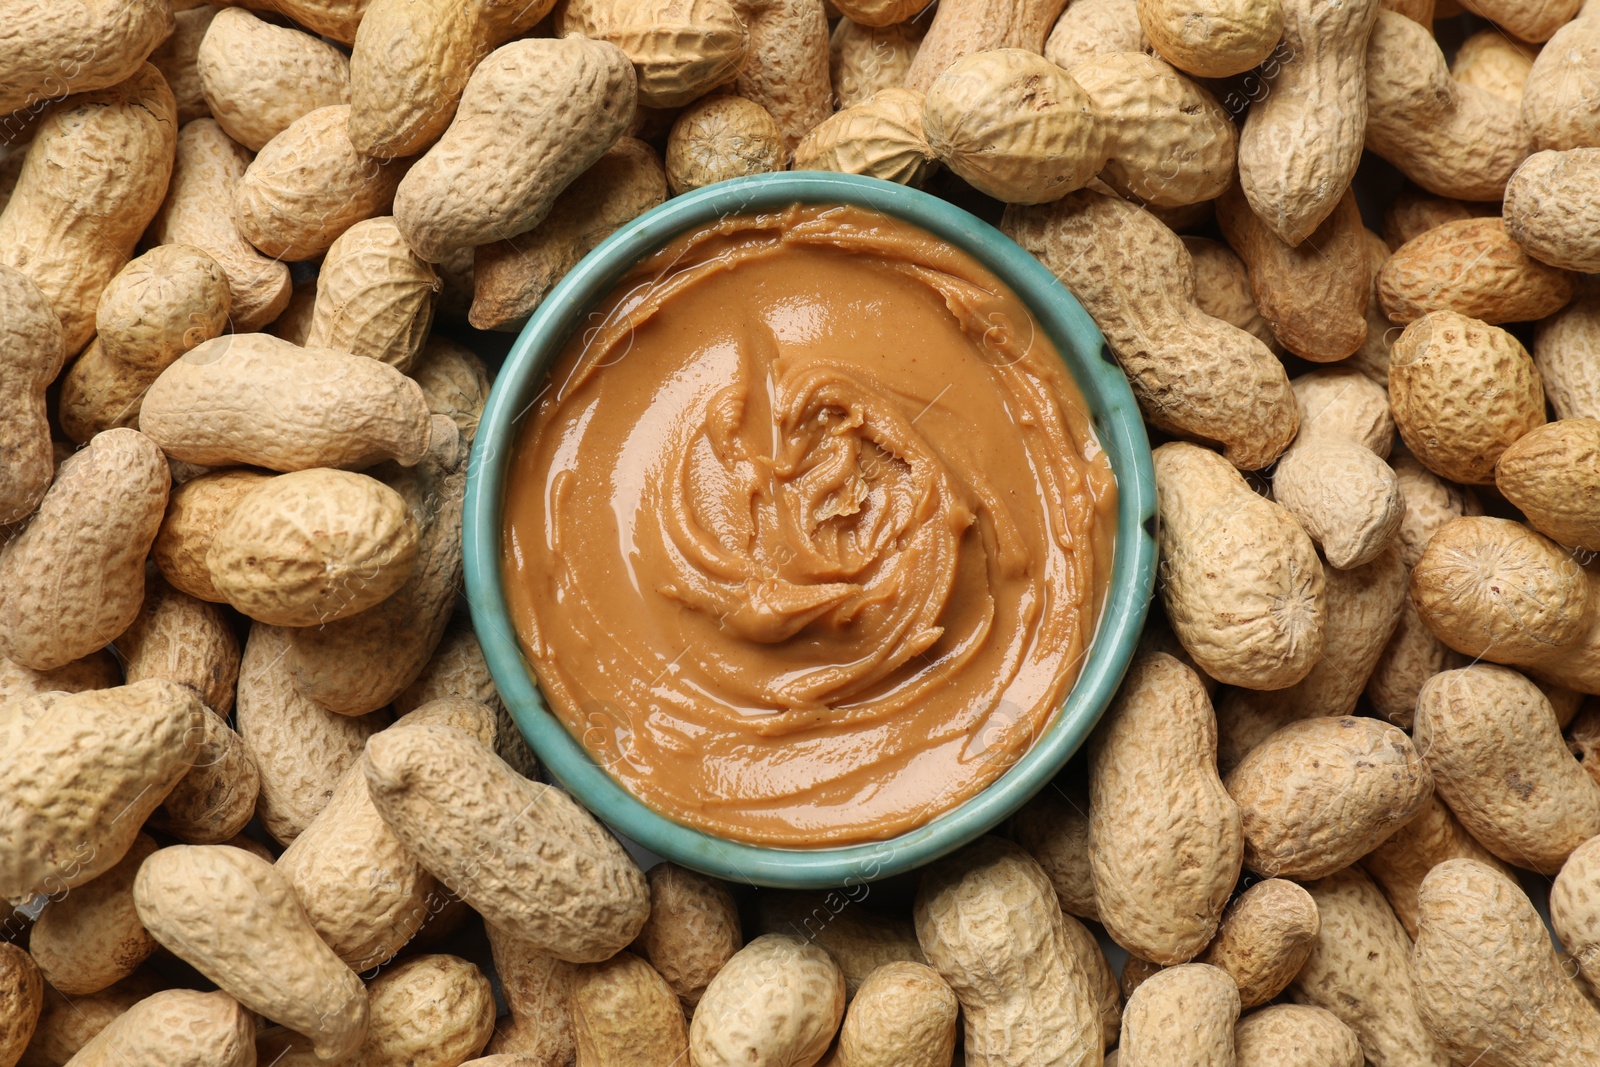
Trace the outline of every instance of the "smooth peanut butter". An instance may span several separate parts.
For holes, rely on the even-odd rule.
[[[569,344],[524,423],[511,465],[505,514],[507,588],[518,635],[556,716],[630,792],[667,817],[730,839],[791,848],[880,840],[918,826],[982,790],[1032,745],[1074,682],[1103,598],[1112,555],[1116,486],[1079,392],[1025,306],[974,260],[921,230],[860,208],[797,207],[782,213],[731,218],[681,237],[623,280]]]

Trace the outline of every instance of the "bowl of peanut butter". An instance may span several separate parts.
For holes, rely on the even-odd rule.
[[[469,477],[464,530],[468,592],[477,633],[501,696],[551,777],[621,835],[678,863],[733,881],[788,887],[833,886],[882,878],[924,864],[991,829],[1050,781],[1090,733],[1129,664],[1154,585],[1155,496],[1149,446],[1134,398],[1088,315],[1047,270],[993,227],[947,202],[908,187],[836,173],[792,172],[722,182],[670,200],[614,233],[565,277],[536,311],[511,350],[484,412]]]

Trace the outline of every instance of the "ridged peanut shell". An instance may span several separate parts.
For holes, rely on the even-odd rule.
[[[1227,777],[1228,791],[1238,803],[1245,836],[1245,866],[1265,876],[1316,879],[1342,869],[1370,851],[1416,815],[1433,791],[1433,778],[1418,751],[1401,730],[1375,719],[1349,716],[1308,719],[1287,725],[1251,751]]]
[[[45,392],[60,370],[63,354],[61,325],[45,294],[22,273],[0,264],[0,349],[6,354],[0,361],[0,450],[8,459],[0,468],[0,523],[13,523],[28,517],[42,500],[55,474],[46,404]]]
[[[1447,222],[1412,239],[1395,251],[1379,273],[1378,292],[1384,311],[1392,321],[1402,324],[1415,322],[1431,312],[1447,310],[1491,324],[1541,319],[1562,309],[1573,296],[1573,281],[1568,273],[1533,258],[1511,237],[1502,218],[1492,217]]]
[[[264,333],[220,337],[191,351],[162,373],[145,397],[139,424],[173,458],[211,467],[247,463],[287,472],[321,467],[362,468],[389,458],[407,466],[418,462],[428,448],[431,418],[420,388],[402,373],[373,359],[322,349],[301,348]]]
[[[158,947],[139,920],[133,898],[133,881],[142,862],[159,848],[153,838],[141,833],[119,862],[103,874],[47,905],[30,932],[29,951],[44,977],[54,989],[69,996],[96,993],[131,975]]]
[[[0,264],[23,272],[45,294],[61,321],[65,351],[80,351],[93,336],[96,305],[106,285],[126,263],[165,196],[172,171],[177,130],[175,100],[158,70],[144,63],[114,86],[63,99],[48,110],[26,155],[15,189],[0,216]],[[150,0],[141,0],[131,7],[147,7]]]
[[[135,882],[134,895],[141,921],[156,939],[248,1008],[312,1038],[319,1056],[330,1061],[351,1054],[360,1046],[368,1027],[368,995],[361,982],[316,935],[286,879],[267,862],[243,850],[227,846],[174,846],[159,851],[144,863]]]
[[[1051,881],[1064,913],[1082,918],[1100,921],[1088,845],[1089,823],[1089,797],[1081,790],[1062,791],[1060,785],[1044,789],[1014,815],[1008,824],[1006,835],[1021,845],[1037,860]]]
[[[449,954],[417,955],[382,971],[368,986],[371,1022],[358,1056],[361,1063],[371,1065],[434,1065],[459,1064],[481,1052],[494,1029],[495,1003],[488,978],[474,964]]]
[[[830,78],[837,108],[843,110],[864,103],[883,90],[901,87],[923,37],[925,27],[919,22],[902,22],[880,27],[869,26],[846,17],[836,23],[830,38]]]
[[[1410,963],[1412,944],[1377,885],[1360,868],[1350,868],[1305,885],[1319,909],[1320,930],[1314,951],[1288,989],[1293,1002],[1328,1010],[1355,1033],[1367,1060],[1374,1067],[1452,1067],[1453,1062],[1421,1021]]]
[[[228,325],[231,299],[227,276],[220,264],[203,250],[183,244],[160,245],[133,260],[115,276],[100,297],[96,312],[97,338],[109,359],[156,374],[198,344],[220,335]]]
[[[924,870],[915,905],[917,933],[929,963],[953,989],[963,1009],[965,1054],[970,1063],[995,1067],[1092,1062],[1101,1041],[1097,990],[1080,960],[1066,948],[1056,896],[1041,868],[1019,846],[992,838],[985,838]]]
[[[221,604],[225,599],[212,583],[206,558],[216,531],[238,502],[272,476],[264,472],[246,468],[225,468],[204,474],[172,489],[165,514],[150,553],[162,575],[176,590],[203,601]]]
[[[573,1064],[576,1053],[571,1006],[571,993],[577,966],[543,954],[507,930],[486,923],[486,930],[503,996],[511,1012],[509,1021],[501,1021],[484,1052],[491,1054],[500,1053],[524,1055],[538,1064]]]
[[[1275,350],[1281,350],[1281,345],[1258,309],[1243,261],[1224,243],[1207,238],[1184,236],[1182,240],[1191,257],[1195,271],[1196,289],[1195,301],[1200,310],[1250,333]]]
[[[841,15],[865,26],[879,27],[897,25],[914,18],[930,6],[929,0],[844,0],[843,4],[835,2],[833,6]]]
[[[900,915],[861,907],[862,894],[841,889],[807,893],[778,891],[758,895],[756,934],[779,933],[798,937],[822,947],[839,966],[845,977],[847,1000],[853,997],[866,977],[877,968],[893,962],[926,962],[914,925]]]
[[[1167,968],[1141,984],[1128,1000],[1118,1050],[1118,1067],[1149,1067],[1176,1062],[1206,1067],[1227,1067],[1234,1063],[1234,1028],[1240,1013],[1239,993],[1228,973],[1202,963]]]
[[[1137,660],[1130,668],[1117,697],[1090,740],[1089,856],[1099,917],[1113,939],[1139,957],[1163,964],[1183,963],[1199,954],[1212,939],[1240,870],[1243,844],[1238,809],[1215,770],[1216,728],[1209,698],[1194,671],[1169,656],[1157,653]]]
[[[692,1011],[710,982],[743,943],[737,904],[725,883],[672,863],[661,863],[647,871],[651,904],[650,914],[633,946],[666,981],[687,1011]]]
[[[383,819],[412,854],[491,923],[510,927],[533,946],[572,963],[607,959],[637,936],[648,913],[648,888],[642,872],[596,820],[558,789],[527,781],[476,740],[441,725],[418,725],[385,731],[368,741],[364,770],[373,801]]]
[[[150,678],[165,678],[193,690],[205,705],[219,716],[227,716],[232,710],[239,666],[240,646],[230,620],[221,609],[176,590],[158,577],[148,583],[145,600],[137,617],[115,644],[122,659],[127,680],[131,683]]]
[[[340,779],[326,805],[284,852],[275,865],[292,886],[320,938],[357,973],[366,973],[383,965],[413,938],[442,903],[447,891],[406,850],[384,823],[369,797],[362,763],[358,760]],[[486,744],[494,742],[494,716],[484,706],[462,698],[447,698],[422,706],[399,720],[401,725],[430,722],[462,730]]]
[[[831,1044],[845,1010],[844,978],[837,965],[817,946],[790,935],[770,934],[756,938],[735,954],[712,981],[695,1012],[689,1032],[689,1061],[698,1067],[730,1067],[750,1063],[816,1064]]]
[[[108,357],[97,338],[71,365],[60,379],[58,416],[63,432],[74,443],[86,443],[97,434],[114,428],[136,428],[143,396],[158,373],[127,366]]]
[[[179,130],[171,182],[164,202],[150,229],[151,238],[161,244],[181,243],[199,248],[214,259],[227,274],[231,297],[231,313],[234,330],[243,333],[262,329],[284,311],[292,292],[289,268],[284,262],[261,254],[239,233],[232,216],[233,197],[253,157],[249,151],[229,138],[214,119],[208,117],[192,121]]]
[[[922,96],[904,88],[886,88],[867,100],[838,112],[812,130],[795,149],[795,169],[823,170],[867,176],[917,187],[924,183],[933,166],[933,153],[922,132]]]
[[[526,39],[502,47],[480,64],[467,84],[454,120],[435,146],[406,174],[393,198],[396,221],[411,247],[425,259],[436,263],[461,245],[479,245],[525,233],[543,221],[563,189],[593,164],[624,133],[633,116],[636,95],[632,66],[619,48],[601,41]],[[513,145],[506,142],[507,126],[531,132]]]
[[[1193,267],[1180,239],[1149,213],[1116,197],[1080,190],[1047,207],[1008,208],[1000,228],[1042,262],[1077,297],[1094,320],[1126,375],[1147,421],[1178,435],[1220,442],[1229,461],[1242,469],[1260,469],[1275,460],[1295,437],[1299,415],[1283,366],[1264,343],[1239,328],[1203,313],[1195,304]]]
[[[1377,881],[1409,936],[1416,937],[1418,912],[1417,893],[1422,881],[1433,867],[1447,860],[1461,858],[1474,859],[1502,870],[1509,875],[1509,870],[1468,833],[1437,792],[1413,819],[1361,860],[1361,866]]]
[[[177,119],[180,126],[196,119],[209,116],[210,110],[205,98],[198,69],[198,53],[211,22],[218,12],[218,8],[206,2],[180,10],[181,4],[174,4],[174,30],[167,39],[148,55],[148,61],[160,71],[174,93]]]
[[[1547,397],[1558,418],[1600,418],[1600,362],[1591,355],[1600,345],[1600,292],[1592,282],[1579,288],[1579,294],[1571,305],[1536,325],[1534,346],[1535,362],[1543,378]]]
[[[1582,568],[1555,543],[1512,520],[1471,516],[1456,519],[1437,530],[1411,574],[1411,594],[1422,620],[1444,643],[1467,655],[1499,663],[1528,664],[1546,662],[1562,655],[1583,633],[1590,591]]]
[[[1419,1009],[1430,1030],[1456,1062],[1492,1067],[1527,1067],[1542,1063],[1574,1067],[1600,1059],[1600,1015],[1562,971],[1549,935],[1536,910],[1517,883],[1492,868],[1467,858],[1439,864],[1426,878],[1419,893],[1420,927],[1413,961]]]
[[[1273,474],[1273,499],[1292,513],[1320,546],[1330,568],[1349,569],[1370,563],[1396,542],[1404,512],[1404,499],[1393,469],[1375,452],[1352,440],[1335,436],[1307,439],[1303,437],[1284,454]]]
[[[1424,685],[1418,701],[1414,734],[1441,795],[1469,833],[1495,856],[1516,866],[1554,875],[1579,844],[1600,833],[1600,788],[1570,755],[1549,702],[1535,685],[1517,672],[1488,663],[1437,674]]]
[[[747,23],[738,5],[728,0],[638,0],[632,3],[617,3],[612,0],[567,0],[556,8],[555,21],[558,34],[577,33],[588,39],[609,42],[622,50],[635,68],[640,106],[656,108],[683,107],[712,89],[734,80],[745,58],[748,41]]]
[[[0,703],[13,699],[44,693],[75,693],[113,687],[122,684],[122,673],[116,657],[106,649],[51,671],[36,671],[0,657]]]
[[[1236,1067],[1362,1067],[1367,1062],[1354,1032],[1336,1017],[1321,1008],[1289,1004],[1267,1006],[1243,1017],[1235,1027]]]
[[[1507,234],[1532,257],[1551,266],[1588,273],[1600,272],[1600,146],[1563,152],[1543,151],[1530,156],[1518,169],[1507,186],[1504,212]]]
[[[261,775],[256,814],[265,830],[282,844],[290,844],[329,802],[341,777],[357,762],[369,737],[389,723],[388,715],[343,716],[327,710],[300,695],[284,662],[289,649],[289,630],[255,623],[243,651],[236,707],[236,726]]]
[[[157,680],[74,695],[46,694],[6,704],[0,717],[0,742],[8,756],[0,771],[0,825],[6,826],[8,846],[0,856],[0,897],[18,901],[38,893],[57,894],[92,881],[113,868],[134,844],[142,824],[193,762],[204,709],[191,693],[171,683]]]
[[[1501,454],[1495,469],[1495,484],[1505,498],[1522,511],[1531,526],[1565,546],[1589,552],[1600,552],[1600,419],[1563,419],[1533,430],[1519,438]]]
[[[1088,95],[1092,110],[1104,125],[1106,164],[1098,176],[1121,196],[1156,207],[1176,207],[1213,200],[1232,184],[1238,134],[1231,118],[1209,91],[1173,69],[1168,63],[1140,52],[1103,54],[1072,69],[1070,76]]]
[[[206,558],[213,583],[232,606],[255,620],[281,626],[316,626],[362,612],[389,596],[409,579],[416,565],[418,530],[407,504],[393,489],[366,475],[328,469],[312,469],[274,477],[241,500],[217,530]]]
[[[197,67],[210,112],[229,137],[257,153],[294,121],[318,108],[350,103],[349,60],[343,51],[319,38],[295,28],[268,23],[242,8],[229,8],[217,14],[199,49]]]
[[[1398,12],[1381,10],[1367,43],[1367,99],[1366,148],[1389,161],[1415,183],[1436,195],[1476,201],[1499,200],[1512,173],[1534,147],[1517,106],[1473,85],[1461,84],[1452,79],[1441,48],[1426,27]]]
[[[786,148],[791,153],[802,137],[832,113],[833,99],[829,67],[829,16],[824,4],[814,0],[756,0],[740,5],[748,30],[748,50],[732,86],[735,93],[762,106],[780,126]]]
[[[0,91],[0,115],[44,104],[71,93],[82,93],[111,86],[135,75],[148,54],[167,37],[173,27],[173,9],[169,0],[93,0],[64,7],[49,3],[21,2],[8,5],[6,13],[7,30],[3,61],[8,76]]]
[[[837,1057],[838,1067],[877,1067],[884,1064],[913,1063],[944,1067],[951,1063],[957,1037],[958,1003],[953,992],[934,969],[917,963],[903,962],[886,965],[871,973],[850,1005],[840,1031]]]
[[[1059,16],[1050,30],[1042,51],[1046,59],[1067,70],[1100,55],[1116,52],[1142,52],[1152,47],[1138,16],[1137,0],[1074,0]]]
[[[371,713],[391,702],[417,678],[442,638],[462,582],[461,513],[469,453],[452,421],[434,414],[429,453],[412,469],[384,465],[372,471],[402,500],[418,533],[415,563],[411,574],[395,592],[367,610],[293,633],[287,666],[300,693],[330,710],[349,715]]]
[[[665,161],[667,182],[677,195],[720,181],[783,170],[789,154],[781,130],[771,115],[760,104],[735,95],[712,95],[688,105],[674,121],[667,142]]]
[[[333,242],[318,273],[316,302],[304,347],[327,348],[376,359],[404,372],[410,370],[431,327],[435,303],[441,284],[433,266],[412,253],[390,216],[358,222]]]
[[[1064,0],[955,0],[938,5],[917,57],[906,74],[905,87],[926,93],[937,78],[963,57],[989,49],[1021,50],[1038,55],[1044,51],[1045,42],[1065,6]],[[1133,15],[1131,2],[1128,14]]]
[[[1400,450],[1390,458],[1406,502],[1399,534],[1399,545],[1403,563],[1412,568],[1420,559],[1433,535],[1445,524],[1465,515],[1482,515],[1482,507],[1474,490],[1447,481],[1430,471],[1409,450]]]
[[[1490,484],[1498,457],[1514,441],[1545,422],[1542,376],[1522,345],[1508,332],[1449,309],[1425,315],[1409,325],[1394,344],[1389,371],[1390,398],[1396,426],[1409,449],[1421,463],[1440,477],[1465,484]]]
[[[518,330],[554,287],[586,254],[622,225],[664,201],[669,196],[666,170],[654,149],[636,138],[622,137],[559,196],[544,221],[525,234],[477,248],[473,276],[473,298],[468,320],[479,329]]]
[[[978,190],[1008,203],[1037,204],[1055,200],[1083,186],[1105,166],[1108,138],[1087,92],[1064,71],[1035,54],[1012,48],[975,53],[956,62],[926,89],[922,125],[929,146],[944,164]]]
[[[296,119],[268,142],[247,168],[234,193],[233,214],[239,233],[266,256],[293,261],[312,259],[328,251],[334,240],[357,222],[387,213],[406,168],[404,164],[370,159],[355,151],[346,132],[351,107],[341,104],[315,109]]]
[[[55,479],[29,524],[0,551],[0,655],[37,670],[55,669],[103,648],[126,629],[138,614],[144,591],[144,562],[164,513],[171,474],[155,442],[132,429],[111,429],[62,462]]]
[[[421,387],[430,412],[445,415],[455,422],[462,440],[470,444],[475,436],[490,388],[490,378],[482,360],[467,347],[442,337],[429,337],[409,374]]]
[[[40,980],[44,988],[44,1006],[31,1040],[18,1063],[18,1067],[59,1067],[67,1062],[90,1040],[131,1007],[165,988],[146,970],[142,970],[99,993],[68,998]]]
[[[1597,116],[1596,68],[1600,68],[1600,20],[1592,9],[1555,30],[1534,62],[1524,85],[1521,114],[1537,148],[1558,150],[1600,146],[1600,120]],[[1570,0],[1563,0],[1548,6],[1571,12]]]
[[[200,737],[190,770],[168,794],[160,808],[151,817],[149,826],[189,844],[227,843],[243,831],[253,817],[260,789],[260,773],[242,738],[217,715],[202,716],[203,727],[196,731]]]
[[[1243,0],[1208,0],[1196,3],[1179,0],[1140,0],[1138,7],[1139,20],[1158,55],[1181,70],[1202,78],[1225,78],[1246,72],[1261,63],[1274,49],[1283,33],[1285,20],[1283,9],[1278,2],[1250,3]]]
[[[1584,981],[1591,990],[1600,984],[1600,918],[1600,838],[1591,838],[1572,853],[1551,886],[1549,904],[1551,925],[1561,943],[1576,961]]]
[[[1163,570],[1162,599],[1174,631],[1205,673],[1225,683],[1260,689],[1283,689],[1305,677],[1322,653],[1326,599],[1323,569],[1311,540],[1286,510],[1255,495],[1235,469],[1214,452],[1185,442],[1162,445],[1154,455],[1161,506],[1160,543]]]
[[[176,989],[158,992],[132,1006],[103,1029],[70,1060],[71,1067],[247,1067],[256,1062],[254,1040],[255,1021],[250,1011],[225,992],[202,993],[189,990]]]
[[[688,1055],[688,1028],[677,996],[650,964],[630,952],[621,952],[607,961],[578,967],[571,992],[578,1065],[582,1067],[668,1067],[685,1062]]]
[[[1242,1010],[1250,1010],[1275,998],[1299,972],[1313,949],[1320,927],[1316,905],[1305,889],[1293,882],[1277,878],[1261,881],[1250,887],[1229,906],[1216,936],[1197,961],[1222,969],[1236,982]]]
[[[1117,1040],[1120,1032],[1123,1004],[1123,999],[1118,975],[1113,971],[1095,933],[1070,914],[1063,914],[1062,924],[1063,942],[1069,955],[1073,956],[1088,977],[1098,1011],[1101,1041],[1104,1046],[1110,1046]]]
[[[29,953],[14,944],[0,944],[0,1063],[15,1064],[19,1062],[34,1035],[44,1002],[44,983]]]

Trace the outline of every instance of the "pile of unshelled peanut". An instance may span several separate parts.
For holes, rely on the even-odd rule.
[[[237,1067],[323,1063],[375,1067],[1094,1067],[1594,1067],[1600,1049],[1600,253],[1600,0],[1376,0],[781,0],[481,0],[0,0],[0,898],[0,1067]],[[730,886],[668,863],[645,872],[590,814],[546,783],[499,701],[459,602],[466,461],[490,381],[470,327],[515,331],[569,268],[610,232],[676,192],[786,167],[842,171],[927,187],[993,219],[1078,296],[1125,370],[1158,445],[1160,601],[1121,692],[1076,763],[1003,828],[912,878],[804,895]],[[1101,944],[1128,951],[1119,981]]]

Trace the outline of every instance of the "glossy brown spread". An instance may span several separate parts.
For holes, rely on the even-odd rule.
[[[1025,306],[978,263],[924,231],[860,208],[797,207],[781,214],[735,217],[681,237],[622,281],[568,346],[524,423],[508,475],[506,584],[519,637],[557,717],[630,792],[665,816],[729,839],[796,848],[877,840],[910,830],[980,791],[1031,746],[1072,685],[1095,624],[1111,562],[1116,487],[1079,392]]]

